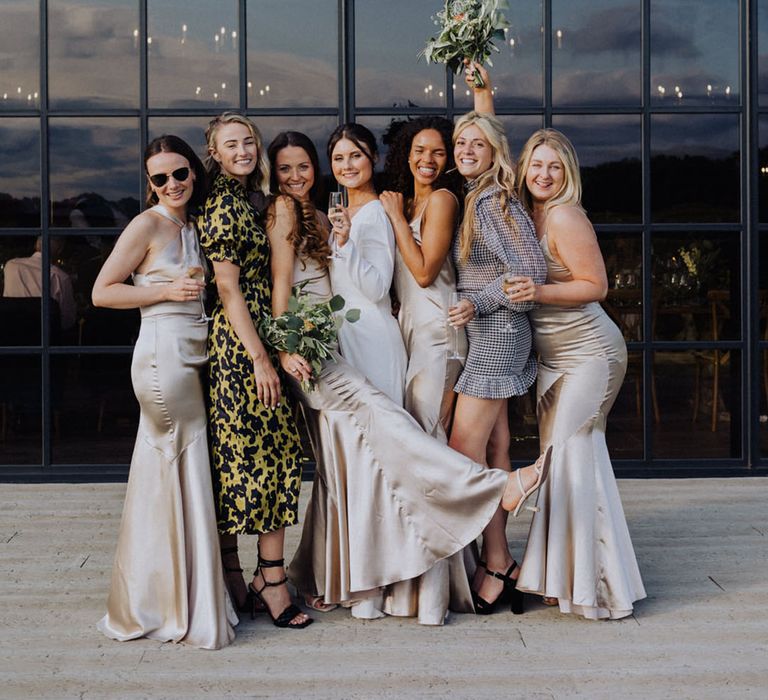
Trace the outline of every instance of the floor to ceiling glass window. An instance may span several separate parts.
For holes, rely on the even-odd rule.
[[[327,179],[326,137],[339,122],[358,119],[382,138],[392,120],[433,112],[453,118],[472,107],[463,79],[418,57],[443,0],[71,0],[5,0],[0,6],[0,325],[0,478],[124,478],[139,416],[130,381],[130,355],[139,325],[139,312],[92,308],[89,290],[123,226],[141,209],[145,184],[140,155],[148,141],[163,133],[177,133],[203,155],[205,125],[226,108],[249,113],[259,125],[266,144],[282,129],[304,130],[316,143]],[[550,125],[569,135],[579,153],[586,206],[606,261],[610,288],[604,306],[629,343],[629,369],[609,422],[608,441],[620,475],[758,473],[768,465],[768,0],[515,0],[506,14],[511,23],[492,58],[495,104],[515,152],[535,129]],[[511,402],[512,459],[524,461],[538,452],[534,393]],[[39,296],[19,296],[10,278],[19,264],[38,266]]]

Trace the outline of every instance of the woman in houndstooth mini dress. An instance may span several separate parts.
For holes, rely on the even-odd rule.
[[[536,379],[536,362],[532,352],[531,327],[526,313],[534,306],[529,302],[511,303],[503,290],[504,274],[523,275],[545,282],[546,262],[538,245],[533,224],[514,194],[515,176],[503,125],[493,115],[471,112],[459,120],[454,131],[454,154],[458,170],[468,180],[464,219],[454,245],[460,302],[449,311],[449,321],[456,326],[466,326],[469,344],[467,361],[455,387],[458,396],[450,446],[480,463],[503,467],[502,453],[508,452],[509,436],[506,405],[508,397],[524,394]],[[476,612],[490,614],[503,594],[512,597],[512,611],[522,613],[522,595],[515,590],[516,574],[519,570],[509,551],[505,531],[506,515],[500,509],[485,530],[479,573],[475,578],[474,596]],[[548,459],[519,471],[519,487],[523,494],[534,491],[546,475],[544,464]]]

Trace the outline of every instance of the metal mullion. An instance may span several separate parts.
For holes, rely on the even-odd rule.
[[[145,151],[148,141],[148,46],[147,42],[148,32],[148,0],[140,0],[139,7],[139,68],[140,74],[139,103],[140,147],[140,157]],[[142,194],[146,188],[146,177],[143,164],[139,169],[139,199],[140,207],[143,206],[144,198]]]
[[[239,73],[239,88],[240,92],[239,105],[240,112],[245,114],[248,106],[247,77],[248,73],[247,66],[247,25],[246,0],[238,0],[238,9],[239,37],[238,51]]]
[[[49,169],[48,90],[48,0],[40,0],[39,10],[40,44],[39,73],[40,79],[40,124],[41,128],[40,149],[40,186],[42,251],[41,288],[41,344],[39,352],[41,360],[40,377],[41,381],[42,441],[42,469],[46,470],[51,465],[51,447],[52,411],[50,390],[51,380],[49,351],[50,347],[49,319],[50,315],[50,243],[49,239],[51,218]]]
[[[39,345],[27,345],[23,346],[19,345],[10,345],[8,346],[0,346],[0,356],[5,355],[11,356],[18,355],[40,355],[42,352],[42,347]]]
[[[655,420],[652,409],[652,395],[654,376],[654,356],[652,332],[652,253],[651,226],[651,184],[650,161],[651,152],[650,139],[650,113],[649,109],[650,97],[650,0],[642,0],[641,14],[642,96],[641,138],[642,160],[642,213],[643,231],[641,235],[641,249],[643,269],[643,285],[642,294],[643,316],[643,460],[648,467],[654,462],[653,441],[655,427]]]
[[[346,123],[355,120],[354,49],[354,0],[338,0],[339,16],[338,32],[339,64],[338,70],[339,90],[339,123]]]
[[[738,222],[726,223],[709,223],[703,222],[699,223],[693,222],[689,223],[663,222],[654,222],[649,225],[650,230],[656,233],[719,232],[729,232],[735,235],[741,232],[742,225]]]
[[[80,118],[103,117],[137,117],[140,113],[140,109],[110,108],[98,108],[96,109],[55,109],[49,110],[49,116],[60,118]]]
[[[134,345],[91,345],[87,346],[73,345],[63,346],[53,346],[50,351],[50,355],[77,355],[82,354],[86,355],[93,354],[128,354],[132,353],[134,349]]]
[[[544,104],[544,127],[551,127],[552,123],[552,8],[551,4],[552,0],[544,0],[543,5],[543,19],[544,35],[542,65],[543,70]]]

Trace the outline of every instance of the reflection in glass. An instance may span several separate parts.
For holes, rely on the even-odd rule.
[[[5,355],[0,363],[0,464],[42,464],[42,437],[41,370],[41,357],[34,355]]]
[[[52,107],[71,109],[84,107],[139,108],[139,3],[135,0],[48,0],[49,100]]]
[[[760,451],[763,458],[768,457],[768,348],[763,350],[759,355],[761,364],[760,391],[759,428]]]
[[[65,314],[66,304],[62,304],[61,328],[59,333],[51,333],[52,345],[133,345],[138,334],[140,317],[138,309],[119,310],[93,307],[91,301],[91,292],[97,275],[115,243],[117,237],[106,235],[91,235],[87,236],[63,236],[52,239],[51,252],[52,261],[62,273],[70,278],[74,304],[71,313]]]
[[[740,330],[740,250],[739,233],[719,233],[673,234],[654,234],[652,245],[652,294],[654,338],[658,340],[684,341],[688,340],[705,341],[738,339]]]
[[[651,0],[650,18],[651,22],[651,99],[653,104],[668,107],[700,105],[739,105],[739,0]]]
[[[131,355],[114,355],[84,354],[51,357],[51,384],[54,433],[52,443],[52,462],[62,464],[81,463],[90,464],[101,463],[114,464],[129,463],[138,427],[138,404],[133,393],[130,374]]]
[[[248,74],[248,108],[301,106],[300,107],[338,107],[338,0],[261,0],[257,5],[253,3],[247,6]],[[286,36],[297,37],[295,41],[286,42]]]
[[[2,292],[0,303],[0,345],[7,346],[40,345],[41,339],[41,307],[39,295],[32,297],[27,293],[26,286],[19,278],[18,269],[26,268],[35,251],[37,236],[2,236],[0,240],[0,288]],[[6,361],[7,357],[1,357],[0,366]],[[38,262],[38,281],[40,278],[40,267]],[[8,270],[8,279],[6,283],[6,270]]]
[[[563,132],[573,143],[579,158],[583,188],[583,203],[591,220],[596,223],[612,223],[641,222],[642,216],[641,120],[637,115],[555,115],[553,119],[553,126]]]
[[[41,226],[40,215],[40,123],[38,118],[0,118],[0,227],[37,227]]]
[[[734,350],[718,351],[691,350],[687,351],[659,351],[654,353],[652,379],[658,408],[654,431],[653,456],[659,458],[735,458],[740,456],[740,353]]]
[[[768,106],[768,0],[758,0],[757,7],[757,25],[758,77],[757,75],[759,106]]]
[[[410,0],[391,0],[387,2],[359,2],[355,4],[355,98],[357,107],[421,107],[442,108],[446,105],[445,86],[445,68],[441,65],[429,64],[417,55],[423,48],[428,37],[436,33],[437,29],[430,18],[439,6],[428,3],[415,3]]]
[[[515,159],[520,152],[524,144],[533,132],[543,127],[543,120],[541,115],[497,115],[504,126],[513,159]]]
[[[738,115],[675,115],[662,114],[651,116],[651,206],[653,221],[676,222],[739,222],[740,183],[739,122]]]
[[[503,11],[511,25],[505,32],[505,39],[494,42],[501,52],[492,54],[493,66],[490,70],[495,91],[494,95],[496,108],[500,110],[517,107],[536,107],[542,105],[543,97],[542,57],[543,53],[543,0],[517,0],[509,3],[510,9]],[[473,100],[462,75],[453,76],[453,91],[455,104],[458,109],[471,109]]]
[[[768,232],[761,232],[759,239],[759,269],[758,284],[760,305],[759,310],[759,337],[763,340],[768,341]]]
[[[615,234],[599,233],[598,238],[605,264],[609,288],[603,306],[610,317],[621,330],[627,342],[641,341],[643,337],[642,274],[642,242],[640,234]]]
[[[508,404],[508,414],[511,438],[510,455],[511,460],[535,460],[539,453],[539,443],[538,426],[536,414],[536,394],[534,385],[527,393],[521,396],[510,397]]]
[[[758,146],[758,184],[759,206],[759,219],[761,223],[768,222],[768,115],[760,115],[759,119]]]
[[[554,0],[552,4],[552,62],[553,66],[552,93],[553,103],[557,105],[639,105],[641,100],[641,0]]]
[[[628,352],[628,366],[622,387],[607,419],[606,439],[610,455],[613,460],[620,459],[643,459],[643,381],[642,352]]]
[[[39,108],[40,102],[39,71],[39,13],[40,3],[27,0],[4,0],[2,8],[2,21],[0,27],[0,111],[7,109],[13,110]]]
[[[148,141],[165,134],[171,134],[179,137],[189,144],[201,159],[206,155],[207,151],[205,137],[205,131],[211,118],[204,116],[195,117],[150,117],[148,121]]]
[[[51,221],[53,226],[81,228],[98,227],[112,227],[123,228],[139,210],[139,184],[140,178],[139,129],[138,120],[133,118],[81,118],[51,118],[49,133],[51,205]]]
[[[240,37],[238,25],[237,0],[220,0],[214,3],[204,0],[148,0],[148,94],[150,107],[209,107],[230,108],[239,105],[238,52]]]

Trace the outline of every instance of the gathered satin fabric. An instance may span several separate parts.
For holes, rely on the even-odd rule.
[[[182,642],[199,648],[218,649],[233,641],[238,620],[225,589],[216,524],[206,432],[206,415],[199,371],[206,361],[207,324],[196,322],[202,312],[198,300],[187,302],[165,302],[141,308],[142,322],[132,361],[132,382],[141,410],[138,433],[132,458],[105,617],[97,625],[106,636],[122,641],[143,637],[161,641]],[[179,238],[172,240],[151,263],[151,269],[134,274],[134,286],[166,284],[185,273],[183,252],[186,246],[197,246],[193,227],[184,226]],[[156,211],[182,225],[159,206]]]
[[[301,591],[322,596],[325,602],[346,604],[379,598],[381,587],[421,576],[437,563],[461,551],[478,537],[497,509],[508,477],[505,471],[484,468],[425,433],[412,416],[378,390],[338,354],[321,369],[314,391],[304,392],[292,382],[309,417],[310,433],[317,463],[313,492],[305,517],[300,545],[287,573]]]
[[[451,259],[447,256],[435,280],[429,286],[422,288],[406,265],[398,248],[396,253],[394,283],[400,306],[398,319],[408,355],[405,391],[405,408],[428,434],[446,444],[447,438],[444,426],[449,424],[455,398],[453,388],[462,368],[461,360],[447,359],[455,348],[461,357],[466,357],[467,343],[465,329],[458,329],[456,347],[452,348],[447,316],[451,293],[456,291],[456,275]],[[389,587],[384,594],[383,609],[388,615],[417,616],[420,624],[443,625],[448,609],[466,613],[474,612],[466,560],[472,572],[476,565],[472,551],[467,549],[439,562],[418,579],[400,582]],[[420,245],[423,211],[409,223],[416,242]]]
[[[627,364],[626,346],[620,331],[597,302],[571,308],[543,305],[531,312],[535,346],[539,355],[538,398],[537,409],[542,452],[551,444],[553,448],[550,476],[539,491],[538,504],[540,510],[533,517],[524,560],[517,585],[519,589],[557,598],[561,612],[579,614],[591,619],[624,617],[631,614],[634,602],[646,596],[629,533],[605,440],[606,420],[623,382]],[[541,242],[549,268],[549,281],[554,283],[570,278],[570,272],[551,256],[545,236]]]

